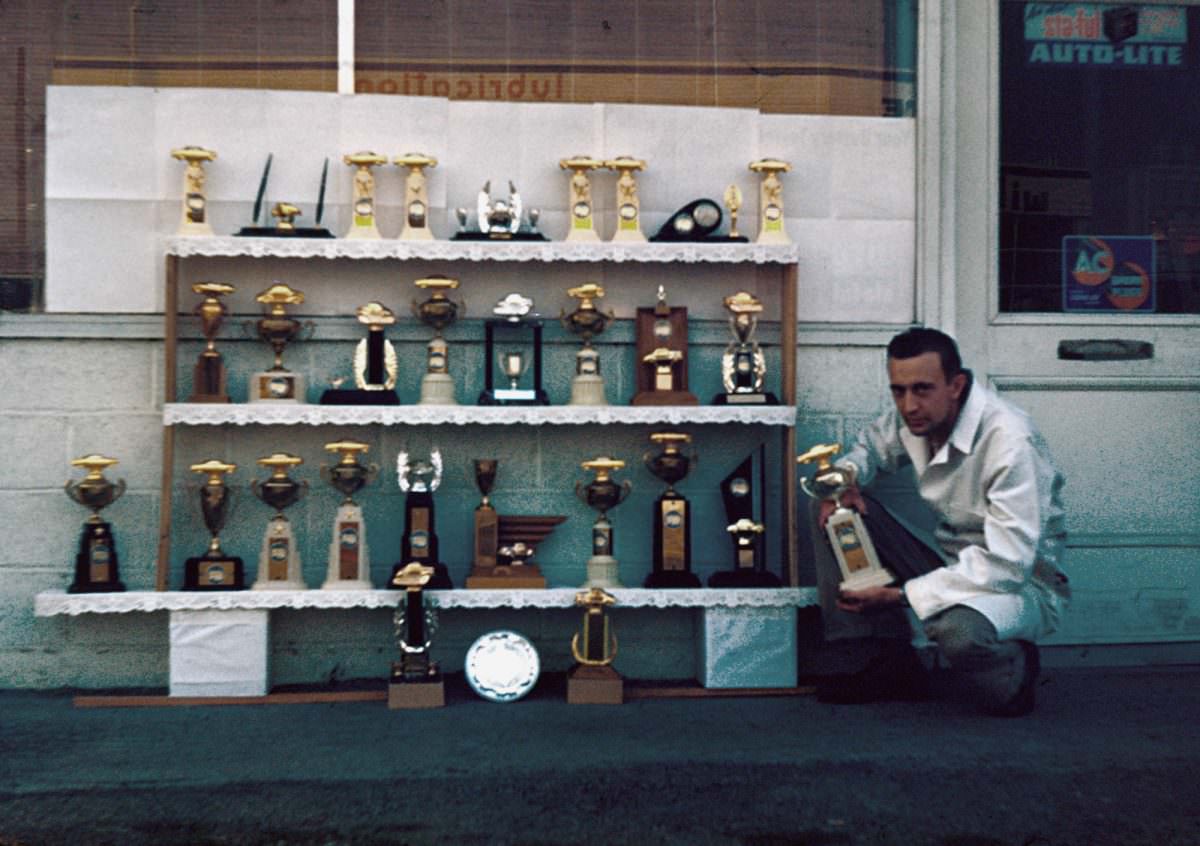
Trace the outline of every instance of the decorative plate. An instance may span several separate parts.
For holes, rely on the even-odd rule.
[[[481,635],[468,649],[465,660],[465,675],[470,686],[481,697],[494,702],[513,702],[525,696],[536,684],[540,671],[540,663],[537,651],[529,640],[514,631],[500,630]]]

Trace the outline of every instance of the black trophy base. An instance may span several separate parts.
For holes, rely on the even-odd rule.
[[[689,571],[671,570],[655,570],[646,577],[643,587],[650,589],[656,589],[660,588],[675,589],[697,588],[701,587],[700,579],[693,573]]]
[[[517,241],[544,242],[550,239],[541,232],[532,232],[520,231],[514,234],[492,234],[476,232],[467,232],[459,231],[450,239],[456,241],[472,241],[476,242],[493,241]]]
[[[291,230],[281,230],[275,227],[243,227],[234,234],[239,237],[269,237],[292,238],[321,238],[330,239],[336,237],[331,231],[322,227],[297,227]]]
[[[449,590],[454,587],[445,564],[439,563],[429,564],[425,562],[416,562],[433,567],[434,573],[424,588],[432,590],[439,589]],[[386,587],[390,589],[405,589],[393,585],[393,580],[396,574],[413,561],[408,561],[395,564],[387,582]]]
[[[202,556],[187,559],[184,570],[185,576],[183,589],[189,591],[229,591],[245,589],[244,565],[241,558],[232,556],[223,556],[215,557]]]
[[[77,580],[68,587],[68,593],[76,594],[81,593],[98,593],[123,592],[127,589],[122,582],[118,581],[96,582],[86,581],[82,582]]]
[[[776,395],[771,392],[762,393],[721,393],[713,396],[712,405],[779,405]]]
[[[736,570],[723,571],[713,574],[708,580],[708,586],[712,588],[775,588],[783,586],[781,579],[772,573],[751,569],[734,569]]]
[[[745,236],[717,235],[713,234],[696,237],[686,237],[675,235],[657,234],[647,239],[651,242],[660,243],[666,242],[681,243],[685,242],[690,243],[748,243],[749,239]]]
[[[545,391],[540,389],[533,392],[533,396],[526,399],[497,398],[493,393],[486,390],[481,393],[477,401],[477,405],[522,406],[549,405],[549,398]]]
[[[400,405],[399,399],[394,390],[371,391],[359,389],[328,389],[321,395],[320,405]]]

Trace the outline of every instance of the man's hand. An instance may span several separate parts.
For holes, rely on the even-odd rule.
[[[841,591],[837,601],[838,608],[844,611],[855,613],[870,613],[901,606],[903,602],[903,592],[901,588],[886,586],[880,586],[855,591],[851,590]]]
[[[852,486],[843,493],[840,499],[840,505],[851,508],[860,514],[866,514],[868,509],[865,500],[857,486]],[[822,500],[819,505],[819,524],[821,528],[825,528],[828,518],[838,506],[830,500]]]

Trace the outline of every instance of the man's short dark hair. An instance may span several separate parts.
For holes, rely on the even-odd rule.
[[[949,380],[962,371],[962,361],[955,341],[949,336],[935,329],[916,327],[896,335],[888,344],[887,353],[889,359],[909,359],[930,352],[938,353],[945,378]]]

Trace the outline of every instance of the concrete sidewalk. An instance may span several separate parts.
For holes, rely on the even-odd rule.
[[[66,693],[0,691],[0,843],[406,844],[943,844],[947,846],[1060,846],[1064,844],[1200,844],[1200,731],[1200,674],[1195,667],[1149,670],[1049,670],[1042,679],[1035,714],[1015,721],[984,717],[962,704],[939,702],[830,706],[808,696],[638,700],[621,706],[567,706],[559,678],[545,678],[529,698],[506,706],[484,702],[457,683],[449,685],[447,708],[433,711],[388,711],[382,702],[293,705],[78,709]]]

